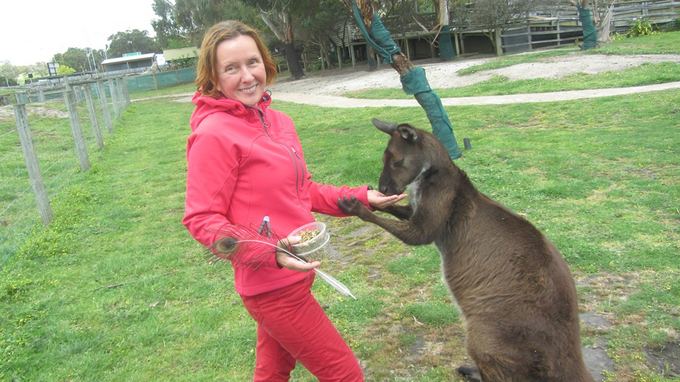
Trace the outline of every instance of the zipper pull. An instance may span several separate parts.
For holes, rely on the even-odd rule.
[[[269,216],[264,216],[261,224],[258,230],[258,234],[263,235],[264,235],[269,238],[271,237],[271,232],[269,226],[270,219]]]

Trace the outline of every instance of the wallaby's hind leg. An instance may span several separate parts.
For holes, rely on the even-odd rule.
[[[462,366],[457,369],[457,372],[468,382],[482,382],[481,376],[478,369],[476,367]]]

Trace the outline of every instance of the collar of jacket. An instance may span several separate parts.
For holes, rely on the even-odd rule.
[[[251,122],[255,122],[260,120],[259,111],[264,113],[271,103],[271,90],[266,90],[259,102],[253,107],[247,106],[240,102],[223,96],[222,94],[217,98],[206,96],[197,91],[194,95],[192,101],[198,108],[203,108],[212,109],[213,112],[218,111],[225,112],[236,117],[243,118]]]

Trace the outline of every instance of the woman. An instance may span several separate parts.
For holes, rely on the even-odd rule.
[[[352,188],[318,184],[312,181],[305,164],[300,142],[291,119],[286,115],[269,107],[271,100],[265,89],[276,77],[276,68],[268,50],[255,30],[239,21],[223,21],[211,27],[204,36],[197,68],[197,91],[193,99],[196,106],[190,122],[192,130],[187,147],[188,173],[184,224],[195,239],[209,248],[227,233],[241,232],[244,227],[249,229],[264,228],[275,237],[286,238],[292,230],[315,219],[311,211],[338,216],[343,215],[336,203],[339,198],[354,196],[367,206],[383,208],[400,200],[404,195],[387,197],[365,186]],[[267,253],[238,253],[239,261],[232,260],[236,289],[249,313],[257,323],[257,337],[255,381],[287,381],[297,360],[321,381],[363,381],[362,371],[355,357],[310,292],[315,273],[309,271],[319,266],[319,262],[303,263],[292,259],[283,252],[272,249]]]

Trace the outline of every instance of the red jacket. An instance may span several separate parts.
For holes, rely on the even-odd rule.
[[[312,181],[306,166],[300,142],[292,121],[286,114],[269,108],[271,100],[267,93],[255,108],[246,106],[239,102],[224,97],[216,99],[197,92],[192,100],[196,106],[190,121],[192,132],[188,139],[187,152],[188,169],[184,224],[196,240],[209,247],[226,233],[242,229],[257,230],[266,215],[270,220],[269,226],[274,238],[283,238],[300,225],[315,221],[311,211],[338,216],[344,216],[337,206],[338,197],[353,196],[368,206],[366,186],[354,188],[323,185]],[[233,261],[236,291],[241,295],[250,296],[281,288],[311,276],[310,272],[298,272],[278,267],[272,247],[267,253],[238,253],[239,261]]]

